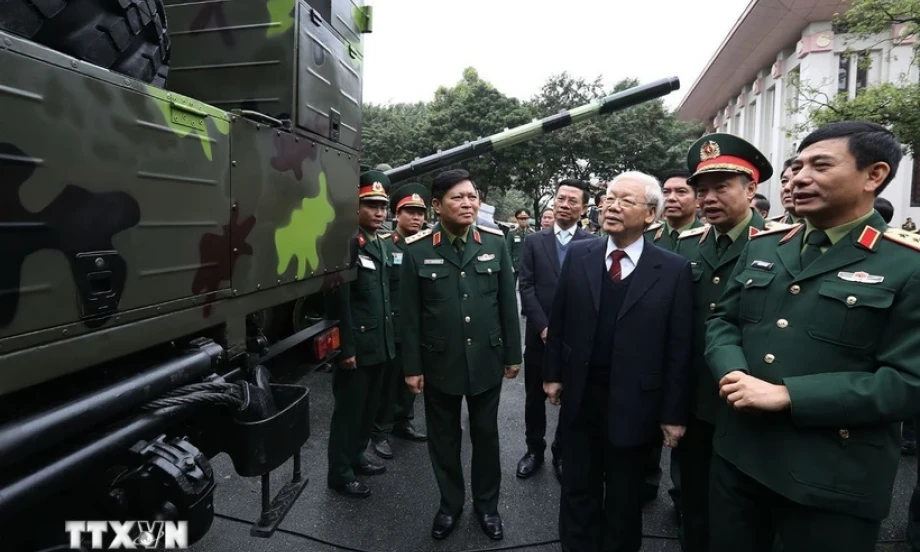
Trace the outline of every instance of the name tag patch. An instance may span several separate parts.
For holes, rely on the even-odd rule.
[[[402,264],[403,254],[402,252],[394,252],[392,253],[393,259],[393,264],[396,265],[400,265]]]
[[[424,259],[423,263],[425,264],[423,265],[443,265],[444,263],[444,259],[442,258],[436,258],[434,259]]]
[[[763,270],[767,270],[768,271],[773,269],[774,263],[760,260],[756,260],[751,263],[751,267]]]
[[[846,281],[872,284],[884,282],[884,276],[872,275],[865,272],[857,272],[853,273],[849,272],[838,272],[838,278]]]
[[[521,237],[519,236],[515,236],[514,238],[514,242],[516,243],[520,243],[521,241]]]
[[[483,261],[489,261],[494,259],[496,255],[492,254],[484,254],[477,257],[477,260],[482,262]]]
[[[370,257],[363,255],[359,255],[359,265],[363,268],[372,270],[376,270],[376,267],[373,261]]]

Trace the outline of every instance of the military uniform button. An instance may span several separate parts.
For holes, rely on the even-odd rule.
[[[799,293],[801,289],[799,285],[792,285],[789,289],[790,293],[794,295],[798,294]]]
[[[436,279],[437,275],[436,273],[432,273],[431,276],[432,279]]]
[[[717,276],[713,278],[712,283],[715,284],[719,284],[721,280],[719,280],[721,279]]]
[[[472,340],[473,339],[469,338],[467,340],[467,345],[471,345],[472,344]]]
[[[711,311],[714,311],[716,307],[716,303],[712,302],[714,303],[710,303],[709,307]]]
[[[780,328],[786,328],[788,325],[788,321],[784,319],[779,319],[776,324]]]
[[[752,279],[748,279],[745,283],[745,287],[749,287],[753,282],[753,280]]]
[[[849,437],[849,431],[846,429],[840,429],[839,432],[840,437],[844,439],[848,439]]]
[[[465,277],[465,271],[462,271],[460,274],[461,277]]]
[[[365,331],[365,326],[361,325],[363,326],[360,326],[360,331],[363,332]]]
[[[857,298],[854,296],[848,296],[846,300],[846,303],[849,305],[853,305],[857,303]]]
[[[465,300],[466,299],[468,299],[468,294],[463,294],[462,298]]]
[[[466,316],[464,320],[465,320],[466,323],[470,323],[471,319],[469,316]]]
[[[772,354],[766,354],[764,358],[764,361],[769,364],[773,363],[776,357]]]

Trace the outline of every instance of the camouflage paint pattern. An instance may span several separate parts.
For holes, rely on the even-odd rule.
[[[30,42],[0,32],[0,160],[0,325],[0,395],[211,327],[319,291],[329,277],[352,279],[347,246],[356,226],[358,163],[355,153],[305,133],[271,128],[169,90],[162,90],[67,57]]]
[[[301,0],[251,0],[231,2],[187,2],[183,0],[166,0],[172,47],[169,88],[223,109],[240,109],[257,111],[282,120],[290,120],[298,127],[356,153],[360,151],[363,47],[362,29],[368,29],[369,19],[362,3],[349,0],[330,0],[313,7]]]

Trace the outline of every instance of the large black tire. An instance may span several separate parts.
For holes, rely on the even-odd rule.
[[[146,82],[159,87],[165,87],[170,58],[170,46],[165,11],[161,0],[0,0],[0,29],[29,39],[76,58]]]

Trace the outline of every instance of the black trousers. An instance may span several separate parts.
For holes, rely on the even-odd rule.
[[[328,465],[327,482],[329,486],[339,486],[356,479],[353,468],[367,462],[364,454],[370,435],[380,396],[382,378],[386,367],[386,363],[367,366],[360,365],[354,370],[336,369],[333,375],[333,393],[335,404],[331,420],[328,449]]]
[[[874,552],[881,522],[798,504],[776,493],[745,474],[718,455],[713,455],[711,471],[711,552],[771,552],[774,548],[775,537],[779,537],[783,552]]]
[[[546,404],[547,398],[543,389],[543,361],[545,346],[539,338],[536,343],[527,344],[524,354],[525,404],[525,438],[528,451],[542,459],[546,446],[545,436],[547,424],[546,419]],[[561,459],[561,422],[557,424],[551,448],[555,460]]]
[[[683,552],[709,552],[710,503],[709,496],[710,468],[713,451],[714,426],[691,415],[685,435],[679,442],[677,449],[680,450],[680,465],[682,522],[679,532]]]
[[[461,459],[462,430],[461,425],[461,409],[464,396],[445,394],[430,386],[424,388],[429,453],[436,480],[441,494],[440,509],[449,515],[460,515],[465,501],[465,487]],[[501,478],[501,472],[497,416],[502,385],[473,396],[466,396],[469,416],[469,428],[472,447],[471,486],[474,510],[483,514],[497,513]]]
[[[920,550],[920,476],[914,486],[909,505],[906,536],[908,544],[915,550]],[[915,431],[920,425],[920,417],[911,421],[911,429]],[[917,458],[918,474],[920,474],[920,453],[918,453]]]
[[[564,465],[560,512],[560,539],[564,552],[638,552],[642,544],[642,495],[645,472],[650,451],[659,437],[645,445],[631,448],[619,448],[611,445],[608,436],[608,416],[609,386],[592,382],[587,386],[579,414],[564,429],[566,437],[562,447]]]

